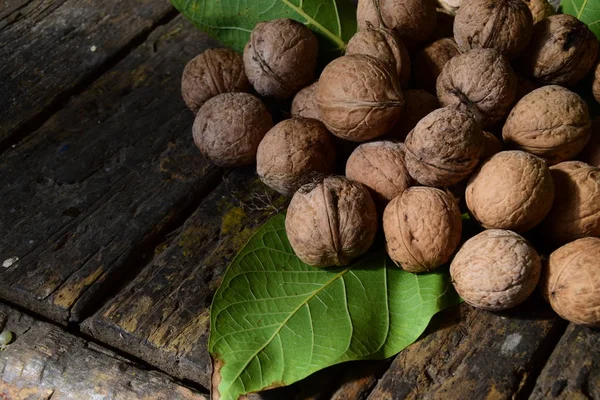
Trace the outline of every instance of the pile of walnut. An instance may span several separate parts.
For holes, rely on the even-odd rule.
[[[547,0],[439,0],[359,0],[357,11],[359,31],[347,44],[346,54],[328,64],[317,77],[318,39],[305,25],[285,18],[257,24],[242,56],[229,49],[209,49],[189,62],[183,74],[182,89],[187,106],[197,114],[193,128],[194,141],[204,156],[219,166],[231,167],[255,164],[262,182],[291,199],[286,219],[286,232],[298,258],[315,267],[345,266],[370,248],[382,225],[388,254],[398,266],[412,273],[428,272],[450,262],[451,278],[459,294],[469,304],[487,310],[501,310],[516,306],[527,298],[540,282],[541,291],[560,316],[577,323],[600,327],[600,132],[593,133],[587,102],[569,89],[589,75],[596,97],[600,102],[600,66],[595,65],[599,42],[586,25],[569,15],[555,15]],[[293,99],[290,118],[274,124],[266,105],[258,98]],[[484,230],[461,245],[462,211],[467,212]],[[528,239],[548,247],[541,257]]]

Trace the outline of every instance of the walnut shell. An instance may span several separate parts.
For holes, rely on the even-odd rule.
[[[541,266],[540,258],[534,248],[521,236],[509,230],[491,229],[483,232],[466,241],[454,258],[450,267],[450,273],[455,288],[464,301],[474,307],[492,311],[497,311],[515,307],[529,297],[534,290],[540,278]]]
[[[190,110],[196,113],[205,102],[216,95],[229,92],[249,92],[251,87],[244,70],[243,60],[241,55],[230,49],[226,48],[216,48],[214,49],[209,49],[200,54],[187,63],[182,74],[181,90],[183,99]]]
[[[409,174],[404,161],[405,155],[403,144],[389,141],[380,141],[378,142],[371,142],[362,144],[355,149],[348,159],[346,165],[346,176],[365,185],[370,189],[374,199],[379,204],[384,205],[397,196],[403,193],[412,183],[412,179]]]
[[[308,27],[294,20],[284,18],[257,23],[244,50],[243,58],[246,73],[250,82],[258,93],[263,96],[283,99],[291,97],[302,88],[313,82],[318,53],[318,43],[316,38]]]
[[[305,87],[296,94],[291,105],[291,115],[294,117],[310,118],[320,120],[320,116],[316,100],[316,93],[318,86],[318,81],[309,86]]]
[[[499,139],[493,134],[487,131],[483,131],[484,139],[484,150],[481,159],[484,160],[488,159],[500,152],[503,151],[503,142]]]
[[[502,135],[504,140],[509,146],[529,152],[545,159],[549,164],[555,164],[575,157],[584,147],[589,140],[591,133],[591,120],[586,102],[578,95],[561,86],[549,85],[535,90],[521,99],[512,110],[508,117],[504,126]]]
[[[556,14],[556,11],[552,5],[546,0],[523,0],[527,5],[532,13],[533,19],[533,23],[535,24],[540,21],[552,15]]]
[[[595,327],[600,327],[600,267],[598,263],[600,259],[600,238],[582,238],[559,248],[551,254],[545,264],[541,282],[542,293],[549,302],[556,313],[563,318],[574,323]]]
[[[404,270],[415,273],[432,271],[448,261],[460,242],[462,231],[462,223],[460,211],[453,198],[439,189],[424,187],[411,187],[390,202],[384,211],[383,224],[386,240],[386,246],[389,256]]]
[[[522,151],[503,151],[493,156],[482,164],[478,171],[471,177],[467,185],[466,196],[467,207],[475,219],[485,228],[509,229],[521,233],[526,232],[541,222],[549,212],[554,198],[554,187],[550,171],[543,159]]]
[[[268,186],[286,196],[292,196],[305,181],[308,174],[315,172],[329,174],[333,173],[335,166],[335,148],[333,142],[333,138],[322,123],[314,119],[300,118],[293,118],[280,122],[268,131],[260,143],[257,153],[257,172],[261,180]]]
[[[464,0],[437,0],[438,9],[439,8],[443,9],[446,12],[454,16],[462,4]]]
[[[436,85],[438,77],[442,71],[447,62],[454,57],[461,53],[453,39],[449,38],[442,38],[430,44],[418,53],[415,58],[414,67],[414,71],[415,85],[436,94]]]
[[[397,139],[404,140],[408,134],[417,124],[423,118],[433,111],[439,108],[439,103],[437,97],[423,90],[407,90],[403,93],[404,95],[405,105],[399,120],[391,133]]]
[[[317,102],[322,121],[333,134],[343,139],[358,142],[369,140],[382,135],[390,131],[398,120],[404,104],[403,95],[397,79],[382,61],[367,55],[355,54],[343,56],[334,60],[325,68],[320,77],[317,92]]]
[[[600,168],[600,119],[595,119],[592,123],[592,133],[591,137],[589,141],[580,155],[580,159],[590,165]]]
[[[209,100],[200,108],[193,125],[193,135],[195,143],[203,155],[215,164],[225,167],[231,167],[249,165],[255,161],[257,149],[264,135],[273,125],[271,116],[262,102],[252,95],[245,93],[225,93],[216,96]]]
[[[515,100],[517,92],[517,77],[505,58],[493,49],[475,49],[455,57],[447,62],[438,78],[437,89],[438,98],[443,106],[455,105],[474,116],[483,128],[487,127],[500,120],[508,114]]]
[[[545,84],[554,84],[566,86],[572,86],[581,80],[594,65],[598,51],[598,40],[585,24],[571,15],[559,14],[547,18],[535,24],[533,36],[520,61],[520,66],[524,73]]]
[[[480,160],[484,147],[484,138],[481,128],[469,115],[459,110],[450,107],[446,107],[434,111],[421,120],[409,134],[405,140],[406,158],[406,164],[411,176],[422,185],[444,187],[453,185],[468,177],[476,167]]]
[[[555,188],[555,197],[553,205],[548,215],[541,226],[543,234],[556,244],[563,244],[587,236],[600,237],[600,169],[579,161],[571,161],[558,164],[550,168]]]
[[[304,262],[310,265],[320,267],[347,265],[355,258],[366,252],[372,244],[377,230],[377,213],[376,208],[367,188],[359,183],[341,176],[330,176],[320,181],[304,185],[294,194],[288,209],[285,223],[287,236],[296,255]]]

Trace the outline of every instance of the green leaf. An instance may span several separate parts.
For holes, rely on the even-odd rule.
[[[563,13],[572,15],[586,24],[587,24],[591,31],[600,39],[600,0],[563,0],[561,3],[561,8]]]
[[[211,333],[208,347],[213,359],[213,395],[215,399],[236,399],[241,395],[273,387],[291,384],[319,370],[337,363],[353,360],[380,359],[391,357],[416,340],[424,331],[433,315],[447,307],[458,303],[459,299],[450,283],[447,270],[417,275],[405,272],[393,264],[383,250],[375,251],[346,268],[325,270],[306,265],[295,256],[285,234],[284,215],[278,215],[262,226],[230,265],[214,298],[211,310]]]
[[[329,58],[340,55],[345,48],[345,44],[357,30],[356,13],[356,8],[351,0],[197,0],[171,0],[174,6],[185,16],[200,28],[227,45],[241,52],[249,39],[250,33],[257,22],[281,18],[290,18],[303,23],[315,32],[319,38],[322,54]]]

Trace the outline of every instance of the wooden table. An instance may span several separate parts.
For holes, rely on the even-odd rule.
[[[210,361],[207,351],[210,301],[230,260],[257,228],[286,202],[260,183],[252,169],[221,170],[201,158],[191,139],[193,116],[186,108],[179,93],[180,75],[186,62],[204,49],[218,45],[180,17],[166,0],[5,0],[0,3],[0,261],[18,256],[12,267],[0,268],[0,328],[16,332],[17,340],[0,354],[0,399],[91,398],[93,392],[109,398],[201,399],[208,396]],[[507,314],[490,314],[462,305],[438,315],[423,338],[392,360],[343,364],[323,371],[300,383],[252,397],[305,399],[478,398],[600,398],[600,333],[566,324],[535,296],[521,307]]]

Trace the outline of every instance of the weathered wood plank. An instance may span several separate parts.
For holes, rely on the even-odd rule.
[[[0,233],[0,261],[17,256],[20,260],[9,268],[0,268],[0,296],[61,323],[81,318],[82,312],[125,274],[133,272],[130,260],[141,257],[145,247],[151,244],[165,227],[192,212],[201,196],[216,185],[220,171],[202,158],[192,142],[191,131],[194,115],[188,111],[180,97],[180,76],[186,62],[205,48],[216,44],[179,17],[155,31],[146,42],[108,72],[85,92],[73,99],[24,142],[0,157]]]
[[[75,90],[101,74],[106,65],[122,55],[132,43],[138,41],[163,20],[172,16],[173,9],[169,2],[162,0],[132,0],[126,1],[100,0],[84,2],[77,0],[9,0],[0,2],[0,94],[0,150],[15,136],[21,136],[29,132],[27,124],[51,106],[63,100]]]
[[[0,399],[20,400],[31,399],[41,400],[58,399],[121,399],[125,400],[144,399],[207,400],[205,396],[179,384],[163,373],[147,370],[101,347],[74,336],[51,324],[39,321],[6,306],[0,304],[0,331],[5,329],[13,332],[16,337],[13,343],[0,353]]]
[[[600,331],[571,324],[552,353],[537,381],[531,399],[600,399]]]

